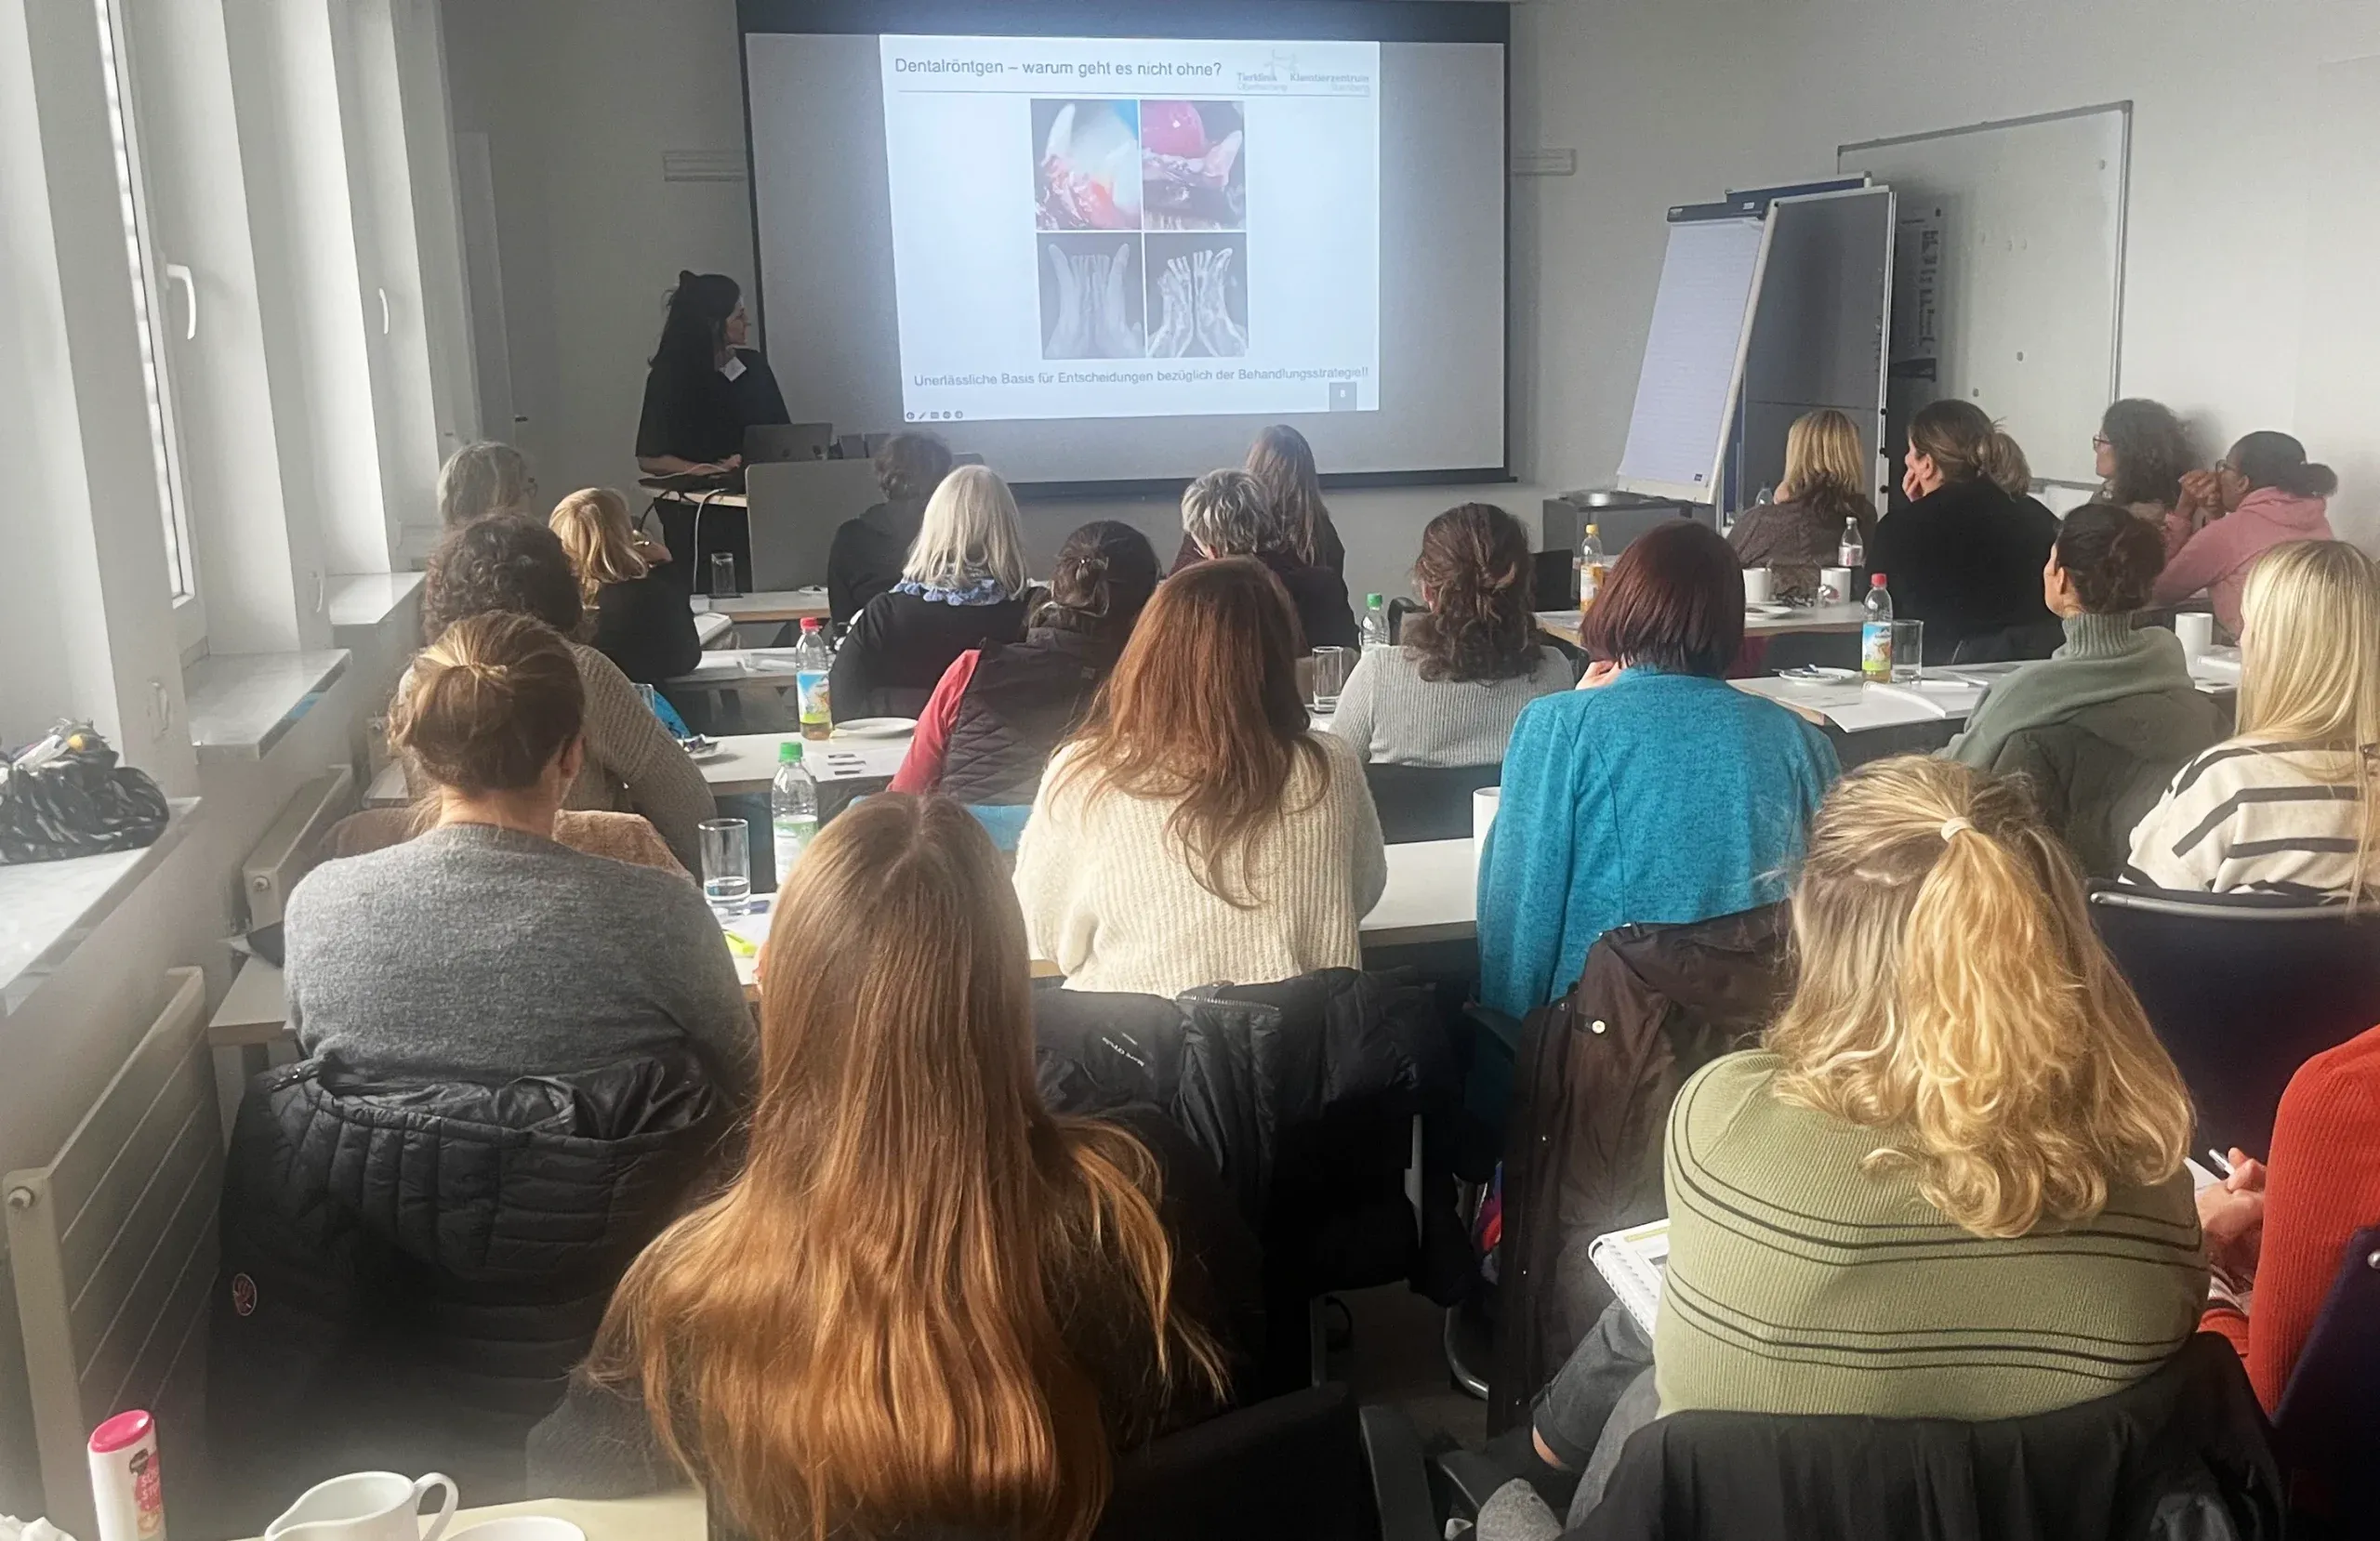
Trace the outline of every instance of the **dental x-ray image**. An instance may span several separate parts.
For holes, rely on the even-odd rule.
[[[1145,237],[1150,357],[1244,357],[1249,349],[1247,236],[1237,232],[1212,234],[1151,234]]]
[[[1031,101],[1032,144],[1036,159],[1037,229],[1059,231],[1094,230],[1137,230],[1141,228],[1143,167],[1138,134],[1139,104],[1130,100],[1040,99]]]
[[[1144,356],[1145,319],[1143,292],[1141,235],[1078,232],[1040,236],[1039,310],[1044,360],[1138,358]]]

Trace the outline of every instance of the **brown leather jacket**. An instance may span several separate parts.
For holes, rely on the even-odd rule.
[[[1518,1052],[1505,1141],[1498,1320],[1489,1392],[1491,1432],[1523,1422],[1534,1394],[1549,1380],[1613,1297],[1586,1255],[1595,1236],[1666,1215],[1661,1146],[1670,1107],[1685,1080],[1710,1060],[1752,1043],[1771,1021],[1786,992],[1787,907],[1778,903],[1697,923],[1622,926],[1596,941],[1571,992],[1528,1016]]]

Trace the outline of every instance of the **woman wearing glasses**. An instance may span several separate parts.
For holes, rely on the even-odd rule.
[[[2251,433],[2237,442],[2214,470],[2183,476],[2175,518],[2204,524],[2172,557],[2157,583],[2152,603],[2170,606],[2205,589],[2220,625],[2236,638],[2241,630],[2241,602],[2250,569],[2266,551],[2287,542],[2334,539],[2325,500],[2338,489],[2336,474],[2327,466],[2309,462],[2302,442],[2286,434],[2269,430]]]
[[[2196,530],[2190,517],[2180,512],[2183,478],[2191,472],[2193,462],[2186,432],[2177,416],[2161,402],[2129,397],[2109,404],[2093,441],[2101,488],[2095,501],[2122,507],[2161,530],[2166,560],[2174,557]]]

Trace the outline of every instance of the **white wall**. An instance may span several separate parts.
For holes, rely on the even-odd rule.
[[[2380,72],[2320,68],[2380,51],[2380,7],[2357,0],[1551,0],[1514,7],[1513,144],[1577,149],[1576,176],[1514,180],[1514,468],[1526,485],[1486,493],[1533,521],[1540,491],[1607,482],[1624,436],[1671,204],[1832,170],[1839,143],[2127,99],[2135,102],[2122,389],[2164,399],[2198,425],[2211,454],[2251,428],[2303,428],[2312,452],[2347,475],[2341,526],[2367,540],[2380,534],[2380,363],[2370,346],[2330,346],[2329,307],[2309,291],[2309,234],[2332,206],[2374,205],[2375,156],[2341,148],[2360,119],[2347,104],[2380,89]],[[628,479],[641,385],[664,293],[681,266],[751,276],[748,204],[741,183],[665,184],[663,150],[742,151],[733,0],[444,0],[456,127],[490,135],[522,431],[547,489]],[[1351,587],[1399,591],[1421,521],[1465,493],[1430,489],[1334,498],[1351,552]],[[1154,526],[1165,510],[1055,504],[1029,517],[1038,555],[1080,519],[1114,513]],[[2361,292],[2356,270],[2331,281],[2342,302]]]

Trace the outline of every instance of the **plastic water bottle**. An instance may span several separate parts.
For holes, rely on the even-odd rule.
[[[1887,683],[1892,676],[1894,607],[1884,573],[1871,574],[1870,589],[1864,602],[1865,617],[1861,629],[1861,672],[1865,681]]]
[[[1582,612],[1591,607],[1597,599],[1607,570],[1606,559],[1600,542],[1598,525],[1589,522],[1582,529],[1578,554],[1574,560],[1574,586],[1578,604]]]
[[[1864,546],[1857,520],[1846,518],[1838,553],[1838,564],[1856,573],[1865,562]]]
[[[812,741],[830,738],[833,727],[828,680],[834,656],[817,617],[803,619],[800,639],[794,651],[798,706],[801,736]]]
[[[1368,652],[1376,647],[1384,649],[1390,645],[1389,629],[1382,593],[1368,593],[1366,597],[1366,610],[1360,624],[1360,639],[1363,649]]]
[[[773,849],[777,888],[783,891],[801,856],[819,827],[817,785],[803,764],[803,746],[799,741],[781,744],[778,767],[771,789]]]

